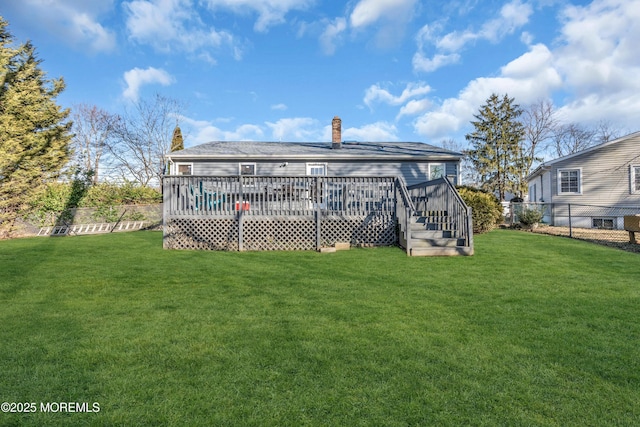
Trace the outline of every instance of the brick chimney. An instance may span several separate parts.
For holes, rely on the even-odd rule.
[[[342,139],[341,134],[341,119],[337,116],[335,116],[332,121],[332,149],[340,149],[341,147],[341,143]]]

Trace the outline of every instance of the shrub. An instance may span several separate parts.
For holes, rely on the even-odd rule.
[[[520,223],[524,226],[531,226],[541,222],[545,212],[541,209],[536,207],[524,207],[517,213],[518,217]]]
[[[70,183],[50,183],[37,199],[32,202],[29,219],[41,225],[49,224],[61,221],[71,221],[73,217],[72,210],[77,207],[84,207],[97,208],[92,216],[96,221],[112,222],[117,221],[122,213],[116,208],[121,205],[138,204],[156,204],[162,202],[162,195],[158,190],[129,183],[121,185],[110,183],[102,183],[90,186],[84,181],[77,179]],[[144,214],[131,213],[127,215],[137,218],[144,218]]]
[[[503,209],[501,204],[495,196],[483,190],[462,186],[457,188],[462,198],[468,206],[472,208],[473,229],[474,233],[482,233],[487,232],[495,228],[503,220],[502,215]]]

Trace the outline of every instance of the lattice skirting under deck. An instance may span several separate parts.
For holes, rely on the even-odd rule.
[[[243,220],[243,242],[244,250],[258,251],[275,250],[313,250],[316,246],[316,223],[314,217],[292,217],[277,219],[265,217],[248,217]]]
[[[395,218],[391,215],[378,215],[372,214],[368,216],[354,217],[332,216],[323,217],[321,224],[321,240],[322,246],[333,246],[338,242],[347,242],[354,246],[388,246],[397,244],[397,235]]]
[[[244,250],[262,251],[267,250],[315,250],[317,243],[317,224],[315,217],[264,217],[244,216],[242,220],[242,245]],[[239,250],[239,238],[240,218],[214,218],[197,219],[185,218],[167,219],[164,230],[164,247],[173,249]],[[397,244],[397,237],[395,219],[392,215],[371,214],[367,216],[356,217],[350,216],[323,216],[320,225],[320,241],[322,246],[333,246],[337,242],[348,242],[352,245],[371,246],[385,246]]]
[[[164,247],[170,249],[194,249],[217,250],[227,250],[231,251],[238,250],[238,220],[233,218],[199,219],[183,218],[169,219],[164,226]]]

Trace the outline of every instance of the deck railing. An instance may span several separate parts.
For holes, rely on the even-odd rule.
[[[414,204],[416,210],[421,216],[436,215],[446,216],[452,229],[455,233],[456,237],[465,239],[465,246],[472,247],[473,243],[472,218],[471,208],[467,206],[455,188],[447,178],[439,178],[437,179],[414,185],[408,187],[408,191]]]
[[[404,242],[404,244],[407,254],[411,254],[411,225],[412,219],[416,211],[416,209],[404,181],[401,177],[398,177],[396,183],[396,217],[398,222],[401,242]]]
[[[165,176],[163,184],[165,244],[169,247],[200,248],[265,248],[269,249],[288,248],[292,249],[327,246],[337,242],[350,242],[357,245],[394,244],[400,239],[410,254],[411,248],[411,226],[415,216],[424,214],[428,211],[440,211],[447,219],[447,229],[454,232],[454,237],[464,239],[467,246],[472,246],[471,212],[448,180],[439,179],[407,187],[402,179],[394,177],[236,176]]]
[[[178,217],[232,216],[238,214],[253,216],[312,216],[319,210],[326,214],[365,215],[371,212],[395,212],[395,178],[387,177],[332,177],[250,176],[221,177],[217,176],[166,176],[163,181],[164,203],[165,216]]]

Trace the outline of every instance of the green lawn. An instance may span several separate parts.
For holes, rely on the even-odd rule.
[[[311,252],[228,253],[162,250],[160,232],[144,232],[81,237],[26,239],[0,242],[0,402],[36,403],[37,413],[0,413],[0,425],[133,425],[282,426],[547,425],[551,426],[640,425],[640,255],[563,238],[511,231],[497,231],[477,237],[474,257],[410,258],[398,248],[358,249],[330,254]],[[40,403],[83,402],[99,404],[99,413],[42,413]]]

